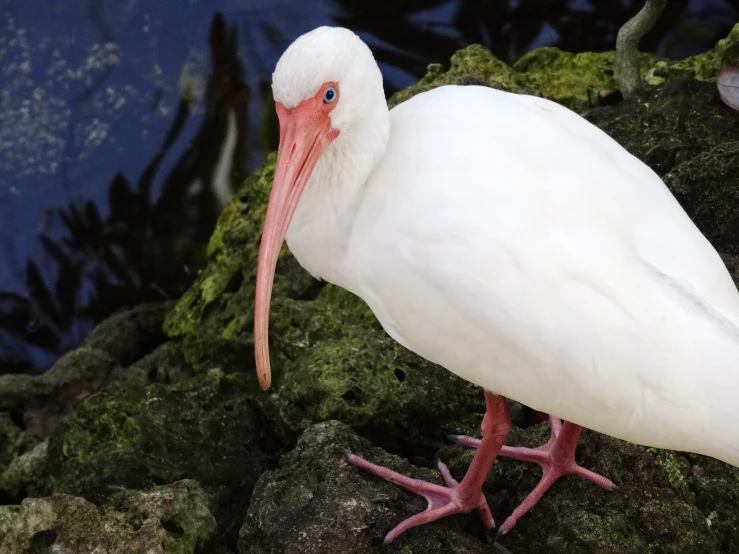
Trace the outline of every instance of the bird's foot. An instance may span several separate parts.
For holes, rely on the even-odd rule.
[[[343,455],[347,461],[360,468],[386,480],[426,499],[428,503],[427,509],[401,522],[386,535],[384,542],[388,544],[403,532],[413,527],[434,521],[449,515],[468,513],[477,508],[480,512],[483,524],[491,530],[494,526],[494,521],[481,488],[476,491],[469,491],[463,481],[462,485],[452,477],[446,465],[439,461],[438,468],[446,486],[436,484],[411,478],[384,467],[372,463],[346,450]]]
[[[534,489],[503,523],[498,530],[498,536],[508,533],[522,516],[535,506],[545,493],[559,478],[570,474],[582,477],[608,490],[613,490],[616,486],[612,481],[600,475],[579,466],[575,460],[575,451],[582,427],[568,422],[562,423],[559,418],[550,415],[551,435],[549,441],[545,444],[536,448],[512,447],[502,446],[499,455],[527,462],[534,462],[541,466],[543,473],[542,478]],[[478,448],[480,441],[471,437],[463,436],[451,436],[450,439],[459,444],[473,448]]]

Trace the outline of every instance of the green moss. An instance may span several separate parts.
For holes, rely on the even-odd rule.
[[[46,492],[47,482],[47,457],[48,441],[39,443],[31,449],[15,457],[4,471],[0,471],[0,504],[15,502],[27,496],[39,496]]]
[[[326,295],[313,303],[280,298],[274,301],[271,339],[273,386],[268,393],[258,393],[254,397],[276,432],[287,442],[294,442],[298,434],[315,422],[338,418],[392,451],[408,451],[413,448],[430,453],[443,442],[446,435],[457,431],[456,424],[466,418],[479,423],[484,406],[482,394],[478,388],[412,353],[391,339],[367,313],[363,303],[345,291],[325,290]]]
[[[417,83],[393,95],[388,102],[389,107],[393,107],[420,93],[440,86],[452,84],[461,85],[482,85],[506,91],[520,93],[533,94],[537,91],[527,76],[523,75],[512,69],[482,46],[478,45],[472,45],[457,52],[451,57],[449,70],[445,71],[441,65],[434,64],[429,67],[425,76]]]
[[[329,309],[332,307],[341,311],[346,315],[363,321],[377,329],[381,329],[381,325],[372,311],[366,303],[360,298],[344,289],[328,283],[321,291],[316,299],[316,303]]]
[[[676,167],[665,176],[665,182],[704,234],[720,251],[739,255],[739,171],[739,141],[733,140],[719,143],[696,156],[687,162]],[[734,136],[739,139],[739,131]]]
[[[709,458],[645,448],[585,430],[577,452],[577,463],[613,478],[619,488],[609,492],[588,481],[570,475],[559,480],[532,510],[523,516],[509,534],[497,540],[503,551],[543,554],[644,554],[697,554],[707,552],[735,552],[738,536],[720,523],[723,510],[728,518],[736,513],[739,470]],[[339,453],[345,449],[408,476],[440,483],[438,472],[414,466],[371,445],[335,421],[309,427],[293,451],[282,457],[280,470],[266,472],[260,479],[241,533],[240,554],[281,553],[300,536],[305,552],[370,554],[375,552],[402,553],[456,552],[467,553],[498,551],[485,541],[478,517],[454,516],[405,532],[389,546],[379,547],[383,536],[403,519],[426,508],[424,500],[343,461]],[[536,485],[542,473],[533,465],[499,457],[483,488],[494,518],[500,524]],[[447,446],[438,453],[458,480],[463,478],[475,451],[457,446]],[[515,428],[507,444],[535,447],[547,441],[549,432],[547,423],[524,429]],[[685,494],[686,481],[695,494]]]
[[[659,463],[661,463],[669,481],[673,489],[680,492],[684,496],[690,496],[689,484],[690,464],[686,458],[671,452],[664,452]]]
[[[222,212],[208,246],[209,264],[167,318],[164,325],[165,332],[171,337],[181,339],[183,351],[188,362],[198,371],[204,371],[214,366],[240,365],[243,370],[253,370],[253,348],[252,344],[253,306],[257,263],[260,237],[273,177],[276,158],[274,153],[269,155],[264,166],[248,179]],[[285,245],[281,251],[275,279],[274,295],[300,296],[315,283],[314,279],[300,267]]]
[[[8,413],[0,413],[0,504],[17,499],[24,482],[21,477],[24,456],[28,456],[41,441],[36,437],[30,435],[15,425]]]
[[[605,107],[592,110],[584,115],[587,119],[606,132],[629,151],[647,164],[659,175],[663,176],[678,165],[687,161],[719,144],[735,140],[739,132],[736,118],[731,110],[717,99],[715,84],[689,80],[668,82],[639,90],[630,98],[613,107]]]
[[[32,449],[40,440],[27,434],[23,430],[16,426],[9,415],[5,413],[0,413],[0,473],[19,455]]]
[[[725,529],[717,534],[718,522],[709,527],[707,520],[712,511],[730,510],[731,517],[736,518],[738,469],[705,457],[643,447],[586,430],[579,441],[576,457],[578,463],[613,480],[618,488],[609,492],[584,479],[568,476],[559,480],[534,508],[521,519],[510,533],[499,542],[513,552],[557,554],[576,552],[605,554],[735,552],[737,539]],[[485,490],[495,518],[508,515],[536,485],[542,474],[533,465],[499,457],[486,481]],[[549,433],[549,424],[544,423],[525,429],[514,428],[507,445],[534,447],[547,441]],[[446,446],[437,455],[448,464],[454,476],[461,479],[471,460],[474,452],[457,446]]]
[[[669,65],[668,71],[688,71],[698,80],[710,81],[715,80],[717,71],[723,68],[730,67],[735,67],[739,65],[739,24],[736,24],[727,37],[719,41],[713,49],[703,53],[677,62]]]
[[[164,386],[156,384],[148,387],[111,387],[84,402],[64,421],[50,438],[48,459],[52,490],[81,496],[99,503],[121,488],[145,488],[186,478],[197,479],[215,500],[215,510],[220,522],[228,528],[239,523],[245,512],[251,490],[259,474],[271,465],[271,455],[264,450],[271,441],[271,448],[280,448],[264,432],[248,398],[257,384],[243,375],[227,376],[221,373],[200,376],[176,385]]]
[[[554,47],[542,47],[524,55],[513,65],[513,69],[526,76],[537,88],[543,96],[556,101],[576,111],[581,112],[598,105],[598,96],[600,92],[618,88],[615,73],[615,51],[597,53],[587,52],[573,54]],[[645,53],[640,56],[643,75],[646,76],[656,60],[654,56]]]
[[[84,499],[58,493],[48,498],[25,499],[20,506],[0,506],[0,551],[15,554],[36,554],[43,552],[153,552],[164,554],[198,554],[204,552],[213,552],[216,539],[217,525],[210,511],[210,499],[194,481],[181,481],[174,484],[145,491],[127,491],[114,495],[107,504],[100,509]]]
[[[714,534],[718,537],[722,552],[739,552],[739,474],[736,470],[717,460],[692,454],[686,455],[691,464],[689,482],[691,489],[695,492],[696,504],[706,516],[707,523]]]

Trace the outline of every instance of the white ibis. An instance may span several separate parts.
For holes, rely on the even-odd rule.
[[[320,27],[298,38],[282,55],[273,74],[273,92],[281,129],[278,159],[260,247],[255,313],[255,341],[258,377],[264,389],[271,384],[268,343],[269,304],[277,256],[284,239],[300,264],[315,276],[353,292],[369,305],[387,332],[402,345],[484,389],[487,408],[480,442],[462,436],[458,442],[478,447],[471,465],[460,484],[440,465],[446,486],[413,480],[347,453],[347,460],[428,499],[429,507],[387,533],[388,542],[410,527],[477,508],[490,528],[494,522],[480,488],[498,453],[539,463],[545,471],[541,483],[498,531],[507,532],[558,477],[573,472],[610,489],[613,483],[576,465],[574,456],[581,425],[641,445],[702,453],[739,466],[739,294],[716,251],[695,226],[657,175],[603,132],[572,111],[545,99],[475,86],[444,86],[418,95],[388,111],[379,69],[367,45],[347,29]],[[551,441],[539,449],[503,448],[511,425],[503,396],[554,416]]]

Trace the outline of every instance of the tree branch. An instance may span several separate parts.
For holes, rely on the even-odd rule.
[[[617,35],[616,52],[618,76],[621,91],[625,98],[629,96],[642,85],[638,52],[639,40],[651,30],[659,19],[667,3],[667,0],[646,0],[644,7],[631,19],[622,26]]]

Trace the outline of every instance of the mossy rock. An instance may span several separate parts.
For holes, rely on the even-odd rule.
[[[52,491],[76,495],[98,503],[120,489],[142,489],[183,479],[196,479],[214,499],[214,513],[225,530],[235,532],[245,513],[251,491],[260,473],[274,465],[272,455],[281,452],[281,446],[267,436],[249,400],[250,379],[240,374],[230,376],[215,371],[178,384],[166,386],[157,384],[144,387],[114,385],[86,400],[56,429],[49,442],[48,461]]]
[[[739,539],[736,530],[739,523],[739,469],[708,457],[643,447],[584,429],[576,454],[578,463],[613,480],[618,488],[609,492],[584,479],[568,475],[558,481],[535,507],[522,517],[510,533],[498,540],[511,551],[532,554],[568,554],[574,552],[605,554],[735,552]],[[536,466],[500,457],[487,478],[485,488],[493,516],[501,523],[536,485],[541,475]],[[514,427],[507,445],[536,447],[549,439],[548,422],[523,430]],[[472,459],[473,451],[456,446],[446,446],[439,453],[439,457],[448,464],[454,476],[461,479]]]
[[[722,68],[739,66],[739,24],[736,24],[730,32],[728,36],[718,42],[714,48],[701,54],[684,59],[668,65],[667,71],[685,71],[690,72],[697,80],[712,81],[716,80],[716,72]]]
[[[217,537],[217,525],[210,511],[210,498],[193,480],[180,482],[146,491],[127,491],[116,494],[101,509],[82,498],[57,493],[49,498],[27,498],[18,506],[0,506],[0,552],[11,554],[69,553],[86,552],[100,554],[142,553],[179,554],[198,554],[216,552],[214,547]]]
[[[303,434],[295,450],[282,458],[280,469],[265,473],[259,480],[245,521],[240,533],[239,554],[285,554],[293,552],[304,554],[488,554],[497,550],[464,530],[467,516],[454,516],[405,533],[388,546],[382,545],[385,534],[404,518],[424,510],[427,501],[364,472],[342,460],[341,450],[347,449],[368,459],[419,479],[439,481],[436,471],[412,466],[406,461],[375,447],[339,422],[331,421],[313,426]]]
[[[429,66],[426,75],[417,83],[396,93],[389,99],[388,104],[391,108],[422,92],[446,85],[480,85],[515,93],[536,94],[537,90],[528,77],[516,71],[494,56],[490,51],[479,45],[472,45],[457,52],[451,57],[449,70],[445,70],[441,64],[433,64]]]
[[[648,165],[659,175],[663,176],[681,163],[688,161],[720,144],[739,139],[739,120],[733,111],[722,103],[718,97],[715,84],[702,82],[690,79],[668,82],[636,91],[633,96],[617,105],[593,109],[585,114],[586,119],[606,132],[629,151]]]
[[[258,482],[239,542],[239,554],[283,554],[299,543],[302,552],[334,554],[353,553],[442,553],[513,552],[531,554],[611,554],[735,552],[739,538],[736,531],[739,520],[739,470],[709,458],[641,447],[585,430],[578,448],[577,459],[581,465],[614,479],[618,488],[610,492],[580,478],[568,476],[557,482],[531,511],[524,515],[510,533],[491,545],[476,515],[458,515],[415,528],[400,535],[389,547],[381,545],[384,535],[400,521],[425,509],[426,501],[343,461],[341,453],[344,448],[408,476],[442,484],[438,471],[417,467],[370,445],[338,421],[312,426],[301,438],[295,450],[281,459],[281,469],[265,473]],[[495,520],[500,524],[536,485],[541,474],[533,465],[499,457],[485,484],[485,492]],[[458,446],[447,446],[438,453],[458,480],[462,479],[475,452]],[[548,423],[524,429],[514,429],[508,444],[533,447],[545,443],[549,435]]]
[[[121,369],[119,362],[109,354],[95,348],[81,347],[62,355],[46,373],[40,375],[18,374],[0,375],[0,410],[10,412],[17,420],[22,421],[26,432],[38,436],[48,436],[58,423],[78,402],[106,385],[120,375]]]
[[[330,419],[340,420],[385,448],[395,452],[423,452],[430,455],[445,441],[446,435],[459,432],[460,421],[470,421],[478,425],[484,411],[484,398],[480,389],[405,349],[387,335],[363,302],[341,288],[327,287],[315,302],[306,302],[282,298],[276,299],[273,306],[272,341],[273,386],[266,392],[259,391],[253,398],[260,406],[272,429],[282,440],[293,444],[299,434],[312,424]]]
[[[608,91],[619,88],[615,74],[616,70],[616,53],[612,51],[596,53],[592,52],[574,53],[563,51],[555,47],[542,47],[527,53],[514,63],[513,69],[524,75],[534,84],[541,95],[558,102],[577,112],[582,112],[599,105],[599,96],[602,91]],[[651,69],[657,61],[656,56],[646,53],[640,53],[640,64],[643,77],[648,77]]]
[[[153,383],[160,383],[167,384],[180,382],[189,379],[194,372],[185,359],[180,346],[172,340],[158,346],[151,352],[123,371],[119,381],[123,383],[130,383],[142,385]]]
[[[107,318],[98,324],[87,336],[81,346],[105,352],[117,360],[124,367],[135,362],[165,341],[166,337],[162,330],[162,324],[165,317],[174,306],[174,301],[163,301],[142,304],[119,312]]]
[[[13,484],[8,482],[4,477],[10,467],[14,465],[21,456],[33,450],[35,446],[41,442],[38,438],[31,436],[15,424],[9,414],[5,413],[0,413],[0,504],[9,502],[16,498],[18,492]]]
[[[47,454],[48,450],[48,441],[45,440],[14,458],[5,469],[0,471],[0,504],[17,502],[28,496],[41,496],[47,492],[48,482]]]
[[[205,371],[213,367],[234,368],[253,372],[255,367],[252,334],[257,262],[261,232],[275,169],[276,157],[274,152],[268,156],[264,166],[248,178],[237,194],[224,209],[219,218],[208,246],[208,264],[166,319],[163,327],[168,336],[182,341],[182,346],[186,359],[196,371]],[[284,245],[277,264],[273,296],[305,297],[317,283],[297,262]]]
[[[718,250],[734,255],[739,254],[739,132],[736,132],[734,141],[721,143],[676,167],[665,176],[665,182],[681,204],[687,208],[689,214],[704,234]]]
[[[659,174],[684,209],[702,232],[719,252],[735,255],[739,253],[739,115],[719,100],[715,84],[689,79],[670,82],[637,91],[633,97],[616,106],[594,109],[584,116],[607,133]]]
[[[0,471],[4,470],[19,455],[30,450],[40,441],[36,438],[29,435],[14,423],[11,417],[6,413],[0,413]]]

